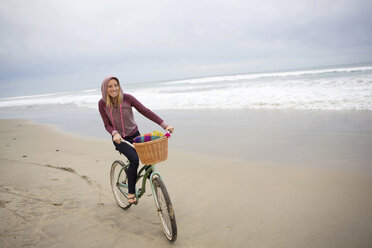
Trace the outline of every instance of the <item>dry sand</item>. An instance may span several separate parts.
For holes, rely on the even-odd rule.
[[[109,169],[114,160],[124,158],[114,151],[111,141],[82,137],[65,133],[53,127],[22,120],[0,120],[0,247],[208,247],[372,247],[372,172],[345,169],[258,165],[248,161],[235,161],[172,149],[172,142],[168,160],[157,166],[165,181],[174,206],[178,228],[178,240],[170,244],[162,233],[151,194],[147,192],[137,205],[126,211],[118,207],[112,196],[109,179]]]

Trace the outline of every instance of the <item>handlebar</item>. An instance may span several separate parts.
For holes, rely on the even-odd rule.
[[[134,145],[127,141],[123,139],[122,139],[119,141],[126,143],[130,146],[135,149]]]

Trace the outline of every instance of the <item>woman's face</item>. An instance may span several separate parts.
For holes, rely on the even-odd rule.
[[[110,97],[115,98],[118,96],[120,88],[117,81],[114,79],[110,79],[108,83],[108,93]]]

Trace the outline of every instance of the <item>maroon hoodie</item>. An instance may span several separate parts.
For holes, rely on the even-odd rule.
[[[136,98],[129,94],[124,93],[121,89],[121,93],[123,96],[123,101],[121,104],[121,111],[119,106],[112,106],[110,112],[110,107],[106,107],[106,99],[107,93],[108,83],[110,79],[116,79],[119,83],[119,80],[115,77],[111,76],[104,79],[101,86],[102,98],[98,103],[99,111],[106,129],[112,136],[119,132],[122,137],[128,136],[132,136],[137,130],[138,132],[138,127],[134,119],[132,108],[133,107],[140,113],[149,119],[160,125],[164,130],[168,125],[158,116],[139,102]]]

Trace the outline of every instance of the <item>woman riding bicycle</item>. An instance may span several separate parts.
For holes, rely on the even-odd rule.
[[[106,129],[111,135],[115,148],[129,159],[130,165],[127,171],[128,181],[128,203],[133,204],[137,202],[135,195],[135,187],[137,174],[137,170],[139,165],[139,158],[134,148],[130,147],[126,142],[120,142],[124,139],[132,144],[134,138],[140,135],[137,124],[134,119],[132,108],[133,107],[141,114],[159,125],[167,131],[173,132],[174,128],[168,125],[158,116],[139,102],[136,98],[129,94],[123,93],[119,80],[115,77],[111,76],[104,79],[101,86],[102,98],[98,103],[99,111]]]

